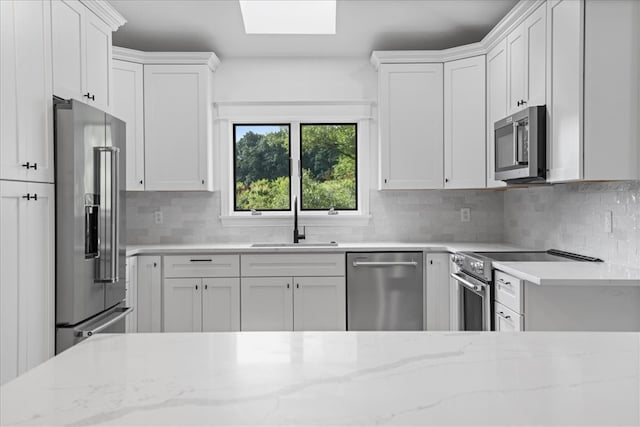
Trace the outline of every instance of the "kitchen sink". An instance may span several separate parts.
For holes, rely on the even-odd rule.
[[[337,242],[328,242],[322,243],[323,242],[319,243],[255,243],[251,245],[251,247],[260,248],[277,248],[298,247],[335,247],[339,246]]]

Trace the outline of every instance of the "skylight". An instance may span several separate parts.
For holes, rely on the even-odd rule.
[[[308,34],[319,35],[336,34],[336,0],[239,0],[246,34]]]

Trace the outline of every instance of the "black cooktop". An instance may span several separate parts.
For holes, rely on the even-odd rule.
[[[577,261],[602,262],[601,259],[589,257],[552,249],[547,251],[499,252],[477,252],[476,254],[486,257],[494,261],[513,262],[548,262]]]

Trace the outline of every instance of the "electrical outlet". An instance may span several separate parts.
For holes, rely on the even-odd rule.
[[[470,214],[470,208],[461,208],[460,211],[460,221],[463,222],[470,222],[471,219]]]
[[[154,212],[154,220],[155,224],[163,224],[163,214],[160,210]]]
[[[613,212],[611,211],[605,211],[604,216],[604,225],[603,223],[605,233],[612,233],[613,229]]]

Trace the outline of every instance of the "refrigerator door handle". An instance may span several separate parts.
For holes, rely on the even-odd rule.
[[[114,311],[115,316],[109,318],[106,322],[102,323],[97,326],[90,329],[80,329],[75,332],[76,337],[80,337],[84,338],[89,337],[104,330],[105,329],[121,320],[128,315],[134,311],[134,307],[122,307]]]
[[[101,223],[101,229],[104,233],[105,238],[101,239],[101,245],[104,245],[104,251],[99,251],[100,256],[97,258],[96,281],[110,283],[118,283],[119,269],[119,258],[118,254],[119,244],[119,191],[120,184],[119,177],[119,147],[94,147],[95,159],[96,182],[100,192],[100,209],[105,218]],[[108,169],[102,166],[109,160]]]

